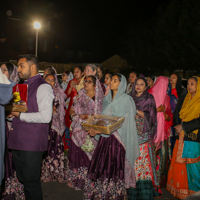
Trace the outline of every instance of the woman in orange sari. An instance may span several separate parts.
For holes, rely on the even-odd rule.
[[[175,128],[176,131],[179,135],[179,141],[177,139],[174,147],[172,159],[168,174],[168,177],[166,189],[174,196],[181,199],[185,199],[188,196],[200,190],[200,132],[199,134],[200,126],[199,120],[200,114],[200,77],[193,77],[188,80],[188,87],[187,85],[188,92],[183,103],[179,116],[182,122],[180,125],[176,125]]]

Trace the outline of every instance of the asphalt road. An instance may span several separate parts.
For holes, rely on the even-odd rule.
[[[82,200],[83,198],[83,191],[77,191],[67,186],[65,185],[67,184],[63,184],[56,182],[50,182],[48,183],[42,183],[43,194],[44,200]],[[161,198],[154,198],[157,200],[177,200],[177,198],[175,198],[168,192],[164,189],[163,190],[163,194]]]

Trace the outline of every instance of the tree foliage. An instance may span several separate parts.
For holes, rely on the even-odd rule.
[[[145,70],[149,68],[157,70],[162,69],[167,69],[171,70],[178,69],[182,69],[186,70],[193,69],[198,69],[200,64],[200,0],[173,0],[167,5],[160,5],[155,16],[150,19],[146,19],[143,21],[138,21],[135,18],[131,26],[128,31],[126,39],[123,42],[122,54],[127,56],[127,58],[132,65],[136,68]]]

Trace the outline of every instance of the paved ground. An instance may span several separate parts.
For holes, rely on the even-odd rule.
[[[66,184],[62,184],[57,182],[52,182],[48,183],[42,183],[43,192],[44,200],[82,200],[83,198],[83,192],[81,191],[77,191],[73,189],[66,186]],[[156,198],[156,200],[177,200],[177,198],[175,198],[171,195],[164,189],[163,190],[163,194],[161,198]]]

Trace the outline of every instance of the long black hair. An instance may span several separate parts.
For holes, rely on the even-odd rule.
[[[182,83],[182,79],[180,75],[176,73],[174,73],[177,77],[176,87],[178,98],[180,98],[181,94],[183,91]],[[194,78],[195,78],[195,77],[194,76]]]
[[[152,75],[149,75],[151,76],[147,76],[152,80],[153,80],[153,83],[155,81],[156,77]]]
[[[84,67],[80,66],[77,66],[73,69],[77,68],[82,72],[80,73],[84,72]]]
[[[70,71],[64,71],[63,73],[67,74],[69,77]]]
[[[8,63],[3,63],[5,64],[9,74],[10,77],[14,69],[14,65],[12,63],[6,62]]]
[[[107,73],[110,78],[111,79],[113,75],[113,73],[112,72],[108,72],[104,74],[107,75]]]

